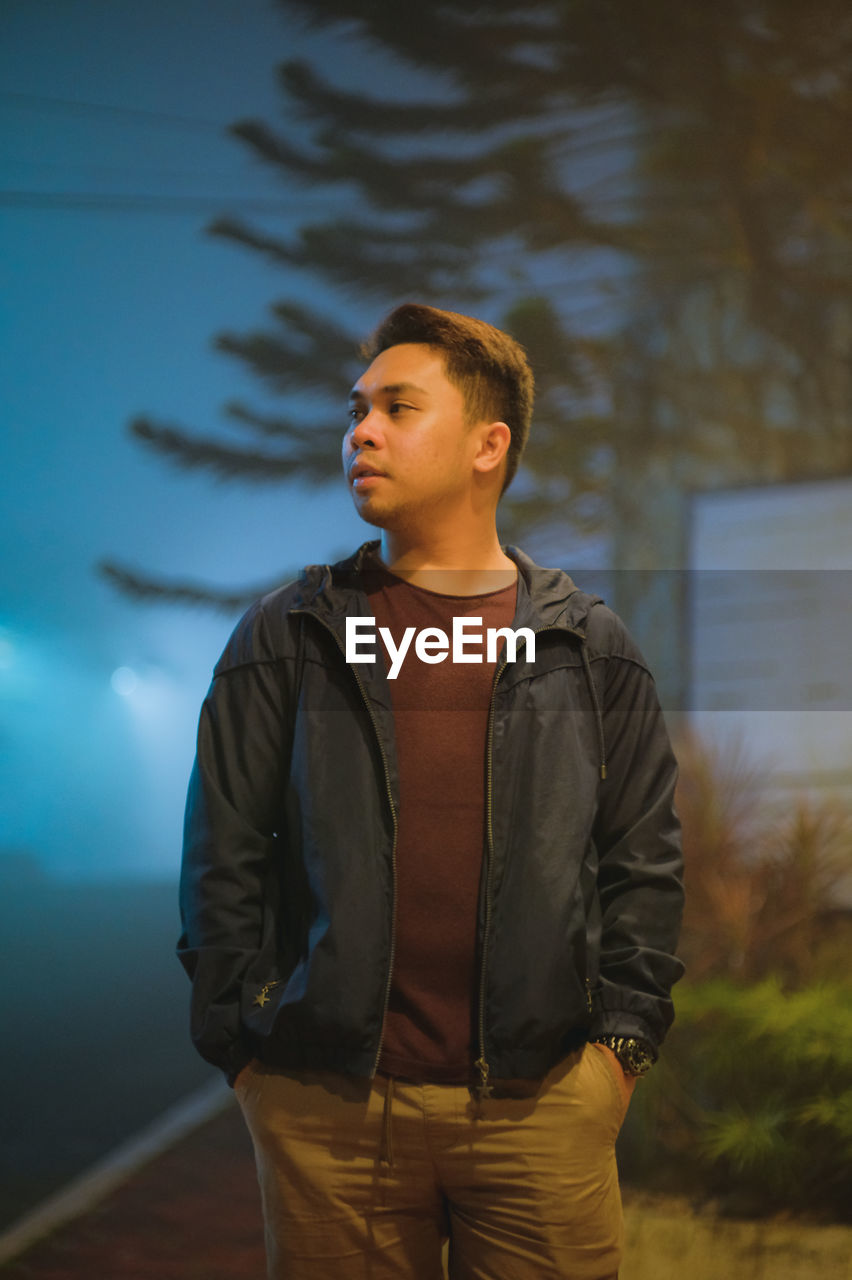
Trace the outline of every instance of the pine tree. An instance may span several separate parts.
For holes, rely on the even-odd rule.
[[[369,48],[363,86],[354,92],[337,85],[333,70],[291,60],[279,67],[284,123],[236,122],[231,132],[280,174],[289,191],[327,197],[328,215],[287,234],[234,219],[218,219],[208,230],[302,276],[331,300],[319,305],[285,297],[255,333],[218,335],[217,345],[291,403],[313,405],[296,419],[232,401],[225,411],[242,444],[137,417],[130,428],[140,441],[178,463],[248,482],[260,477],[322,482],[338,475],[343,395],[358,371],[357,343],[389,307],[408,298],[473,312],[508,328],[529,350],[539,385],[535,419],[523,469],[501,505],[501,537],[522,542],[552,526],[611,536],[614,561],[625,570],[682,564],[686,490],[837,473],[852,466],[852,439],[847,420],[850,386],[852,231],[852,13],[844,1],[721,0],[710,7],[658,0],[652,11],[624,0],[549,0],[523,7],[503,1],[476,8],[454,0],[406,15],[396,0],[278,0],[286,13],[340,34],[341,49]],[[152,581],[111,564],[104,569],[129,590],[186,595],[186,588]],[[621,609],[630,618],[637,603],[623,574]],[[654,598],[640,575],[632,592]],[[405,85],[406,67],[425,90]]]

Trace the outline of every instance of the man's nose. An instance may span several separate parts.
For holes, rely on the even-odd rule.
[[[376,445],[379,435],[377,420],[372,409],[350,428],[349,438],[351,449],[357,449],[362,448],[366,445]]]

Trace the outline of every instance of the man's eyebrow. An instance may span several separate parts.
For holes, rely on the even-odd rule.
[[[409,382],[402,382],[394,384],[388,384],[379,388],[376,394],[382,394],[390,396],[402,394],[415,393],[428,398],[429,394],[427,390]],[[350,402],[359,401],[366,399],[364,393],[356,387],[351,390],[349,398]]]

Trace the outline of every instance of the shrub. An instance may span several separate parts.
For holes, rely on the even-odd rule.
[[[782,808],[768,801],[766,779],[750,764],[736,743],[723,747],[703,745],[695,736],[686,736],[677,746],[681,770],[677,802],[683,825],[686,891],[686,906],[680,950],[691,982],[724,975],[748,982],[778,974],[787,986],[798,986],[831,971],[838,933],[848,934],[852,911],[839,900],[838,889],[846,877],[852,893],[852,816],[837,798],[790,797]],[[825,944],[831,954],[827,964],[821,952]]]
[[[742,1211],[815,1210],[842,1220],[852,1220],[852,985],[847,981],[823,983],[792,992],[785,991],[777,979],[769,979],[747,988],[722,979],[682,989],[677,1018],[661,1061],[639,1087],[630,1113],[624,1164],[657,1185],[676,1185],[719,1200],[730,1209]]]
[[[852,976],[849,965],[852,914],[837,892],[852,869],[852,818],[837,800],[791,796],[783,807],[768,804],[765,781],[736,746],[708,748],[691,736],[678,745],[681,774],[677,803],[683,822],[687,896],[681,951],[688,975],[675,994],[677,1017],[658,1064],[637,1091],[618,1145],[623,1175],[661,1189],[690,1189],[698,1197],[712,1197],[732,1211],[814,1210],[844,1221],[852,1220]]]

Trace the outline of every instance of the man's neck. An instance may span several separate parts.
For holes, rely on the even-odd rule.
[[[408,538],[394,531],[382,530],[380,555],[382,561],[391,572],[411,583],[440,593],[458,595],[478,595],[508,587],[517,580],[517,565],[502,552],[495,527],[487,536],[461,544],[454,540],[431,537],[427,539]]]

